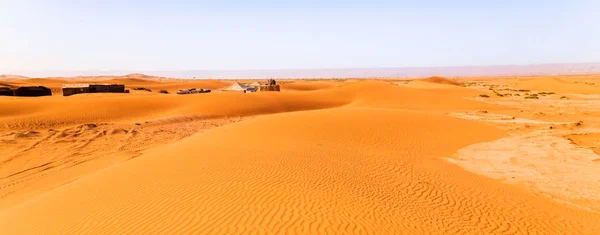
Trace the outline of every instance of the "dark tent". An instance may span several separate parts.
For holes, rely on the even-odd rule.
[[[12,90],[10,88],[6,87],[0,87],[0,96],[12,96],[14,95]]]
[[[63,87],[63,96],[68,96],[81,93],[102,93],[106,92],[119,93],[127,93],[123,84],[64,84]]]
[[[124,84],[108,84],[110,85],[104,84],[91,84],[90,87],[90,91],[91,93],[98,92],[106,92],[119,93],[123,93],[125,92],[125,88]]]
[[[14,91],[14,95],[17,96],[27,96],[31,97],[38,96],[51,96],[52,94],[51,89],[41,86],[30,86],[28,87],[20,87],[15,90]]]

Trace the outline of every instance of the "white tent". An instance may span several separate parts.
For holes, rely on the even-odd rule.
[[[243,84],[236,82],[235,82],[228,88],[224,90],[229,91],[236,91],[243,92],[249,90],[255,91],[254,90],[254,88],[248,85]]]

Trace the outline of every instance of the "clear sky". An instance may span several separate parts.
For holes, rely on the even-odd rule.
[[[118,1],[114,0],[92,1],[0,0],[0,74],[37,70],[228,70],[251,69],[344,68],[487,65],[554,63],[600,62],[600,0],[505,0],[501,1],[469,0],[416,0],[412,1],[394,0],[355,1],[351,0],[261,1]]]

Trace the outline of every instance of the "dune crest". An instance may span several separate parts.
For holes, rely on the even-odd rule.
[[[421,81],[438,84],[442,84],[456,86],[463,86],[463,84],[454,80],[442,77],[432,76],[434,77],[424,78],[426,79],[421,79]]]

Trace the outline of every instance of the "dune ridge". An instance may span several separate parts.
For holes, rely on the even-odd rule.
[[[248,94],[225,92],[219,92],[201,95],[183,96],[168,95],[157,98],[158,94],[81,94],[76,97],[46,97],[38,98],[0,97],[0,106],[4,107],[0,112],[0,130],[32,130],[61,127],[85,123],[104,122],[136,122],[171,116],[187,116],[194,115],[209,118],[219,118],[233,116],[246,116],[315,109],[331,108],[347,105],[360,105],[374,107],[382,107],[439,110],[450,109],[485,108],[491,106],[486,104],[461,98],[430,92],[394,86],[384,82],[362,82],[346,84],[334,90],[321,90],[298,93],[262,93]]]
[[[454,80],[442,77],[434,76],[433,77],[425,78],[426,79],[421,79],[421,81],[432,83],[449,85],[456,86],[463,86],[463,84]]]

